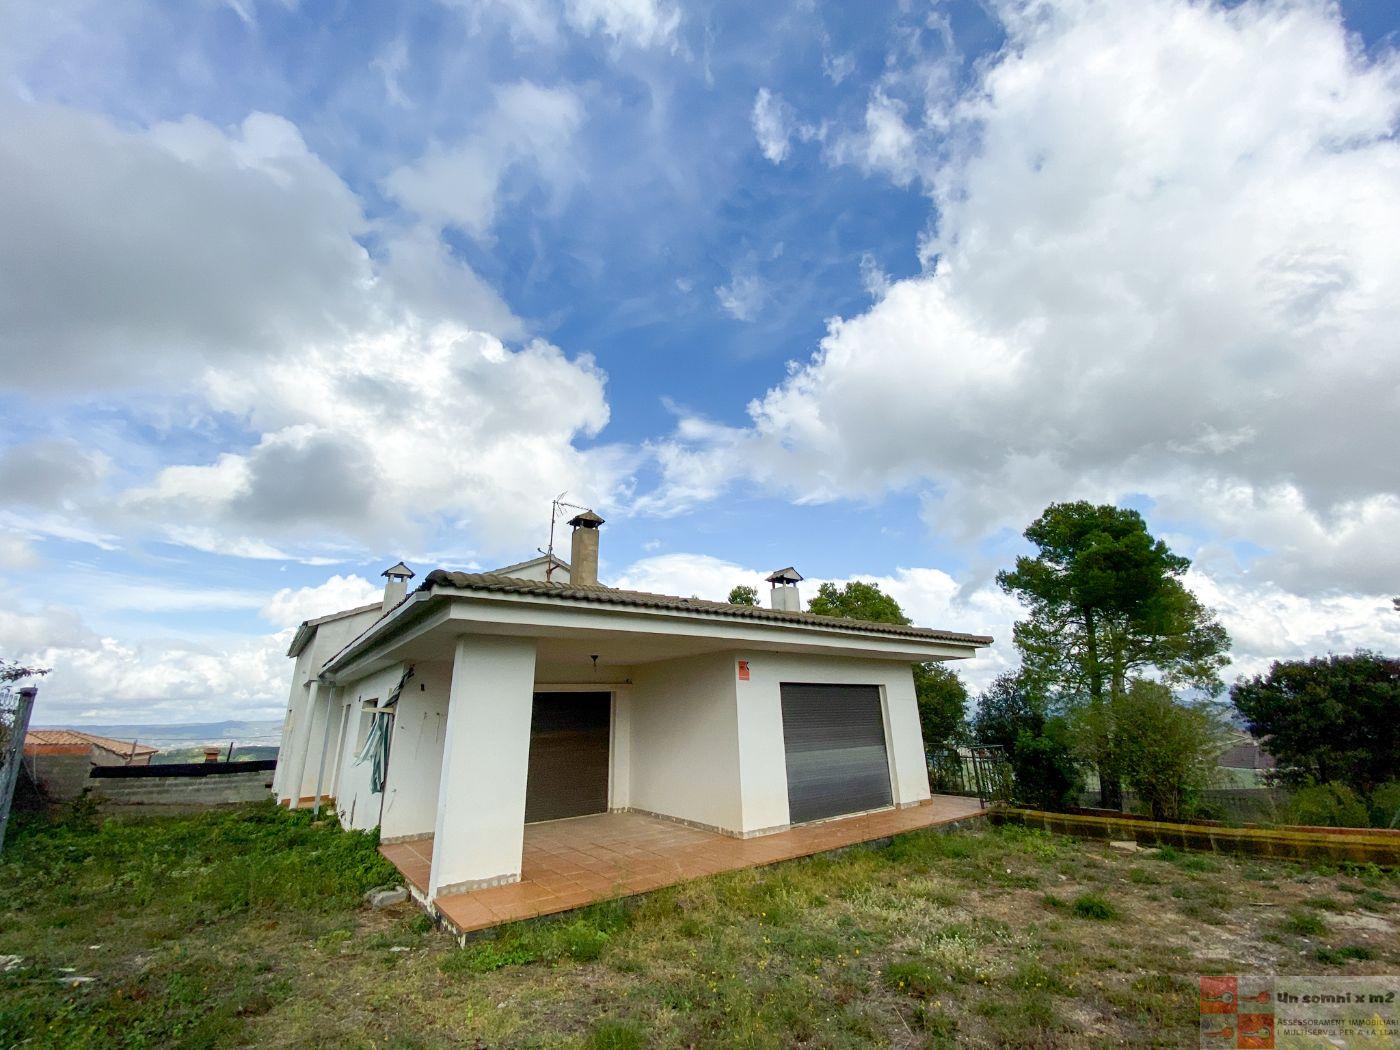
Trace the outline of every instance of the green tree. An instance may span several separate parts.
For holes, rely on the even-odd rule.
[[[1077,763],[1071,748],[1067,723],[1046,697],[1037,693],[1017,673],[1007,672],[1000,675],[981,693],[971,727],[972,744],[998,746],[1004,749],[1013,772],[1016,800],[1041,809],[1061,809],[1077,801],[1081,780]]]
[[[1276,661],[1266,675],[1240,679],[1231,689],[1231,699],[1252,734],[1261,740],[1279,764],[1279,776],[1293,785],[1340,783],[1367,797],[1384,781],[1395,780],[1400,762],[1400,660],[1363,650],[1351,655],[1335,655],[1303,661]]]
[[[1022,660],[1022,676],[1039,691],[1061,695],[1067,704],[1086,704],[1102,709],[1111,696],[1126,693],[1130,678],[1151,672],[1169,686],[1190,686],[1215,695],[1222,687],[1219,674],[1227,662],[1228,634],[1180,581],[1190,563],[1150,535],[1141,516],[1134,510],[1080,502],[1051,505],[1023,534],[1036,548],[1035,555],[1018,557],[1014,569],[997,574],[998,584],[1028,607],[1028,616],[1016,624],[1012,635]],[[1089,751],[1098,770],[1105,806],[1121,806],[1121,785],[1108,712],[1101,710],[1083,724],[1101,733],[1090,741]]]
[[[1114,694],[1103,707],[1080,707],[1074,715],[1079,718],[1093,718],[1107,710],[1114,738],[1114,748],[1122,777],[1147,807],[1149,817],[1159,820],[1179,820],[1194,809],[1201,791],[1215,783],[1218,757],[1228,745],[1228,730],[1215,707],[1207,703],[1188,703],[1177,699],[1169,688],[1158,682],[1135,678],[1124,692]],[[1097,734],[1083,734],[1091,739]]]
[[[968,690],[956,671],[942,663],[932,662],[913,665],[913,675],[924,744],[926,749],[943,747],[962,734],[965,727],[966,708],[969,700]]]
[[[755,587],[740,584],[733,587],[729,593],[727,600],[730,604],[754,607],[758,605],[758,592]]]
[[[877,622],[907,625],[911,623],[894,598],[882,592],[878,584],[852,580],[839,589],[832,583],[820,584],[817,595],[808,602],[808,611],[815,614]]]

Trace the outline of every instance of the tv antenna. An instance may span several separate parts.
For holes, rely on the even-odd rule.
[[[552,582],[552,575],[556,565],[554,549],[556,525],[566,508],[581,512],[590,509],[567,502],[563,498],[568,494],[566,489],[552,500],[548,549],[536,549],[546,555],[546,582]]]

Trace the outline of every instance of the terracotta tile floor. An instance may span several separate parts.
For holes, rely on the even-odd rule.
[[[645,892],[699,877],[800,857],[982,814],[976,799],[936,795],[929,804],[832,820],[750,839],[736,839],[637,814],[613,813],[526,825],[521,882],[514,884],[441,897],[435,902],[442,915],[462,933],[512,921],[571,910],[594,902]],[[420,892],[426,892],[433,844],[431,838],[382,846],[381,851]]]

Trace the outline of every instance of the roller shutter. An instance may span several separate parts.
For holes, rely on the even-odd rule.
[[[609,752],[611,695],[606,692],[572,693],[538,693],[534,695],[530,739],[525,818],[526,823],[605,812],[608,807]]]
[[[780,686],[791,822],[796,823],[889,806],[892,798],[880,693],[877,686],[863,686],[785,683]]]

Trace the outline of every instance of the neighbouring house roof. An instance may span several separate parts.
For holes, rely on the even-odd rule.
[[[157,754],[160,748],[129,741],[123,741],[77,730],[61,729],[48,730],[37,729],[26,731],[24,750],[26,754],[45,754],[82,753],[95,746],[123,757],[151,755]]]
[[[992,637],[943,630],[843,618],[629,590],[596,585],[580,585],[524,580],[493,573],[464,573],[437,569],[429,572],[417,591],[429,592],[438,587],[494,593],[544,597],[584,604],[604,604],[705,615],[733,617],[770,623],[806,625],[860,633],[900,636],[984,646],[992,644]]]
[[[1234,769],[1267,770],[1275,769],[1277,764],[1273,756],[1267,753],[1258,741],[1248,739],[1240,741],[1219,756],[1217,764],[1222,767]]]
[[[381,602],[373,603],[304,621],[299,625],[289,646],[288,657],[295,657],[299,655],[314,636],[316,628],[325,623],[383,608]]]
[[[569,563],[555,556],[538,555],[539,556],[489,571],[491,575],[508,575],[520,570],[552,561],[554,567],[563,569],[567,571],[572,571]]]

